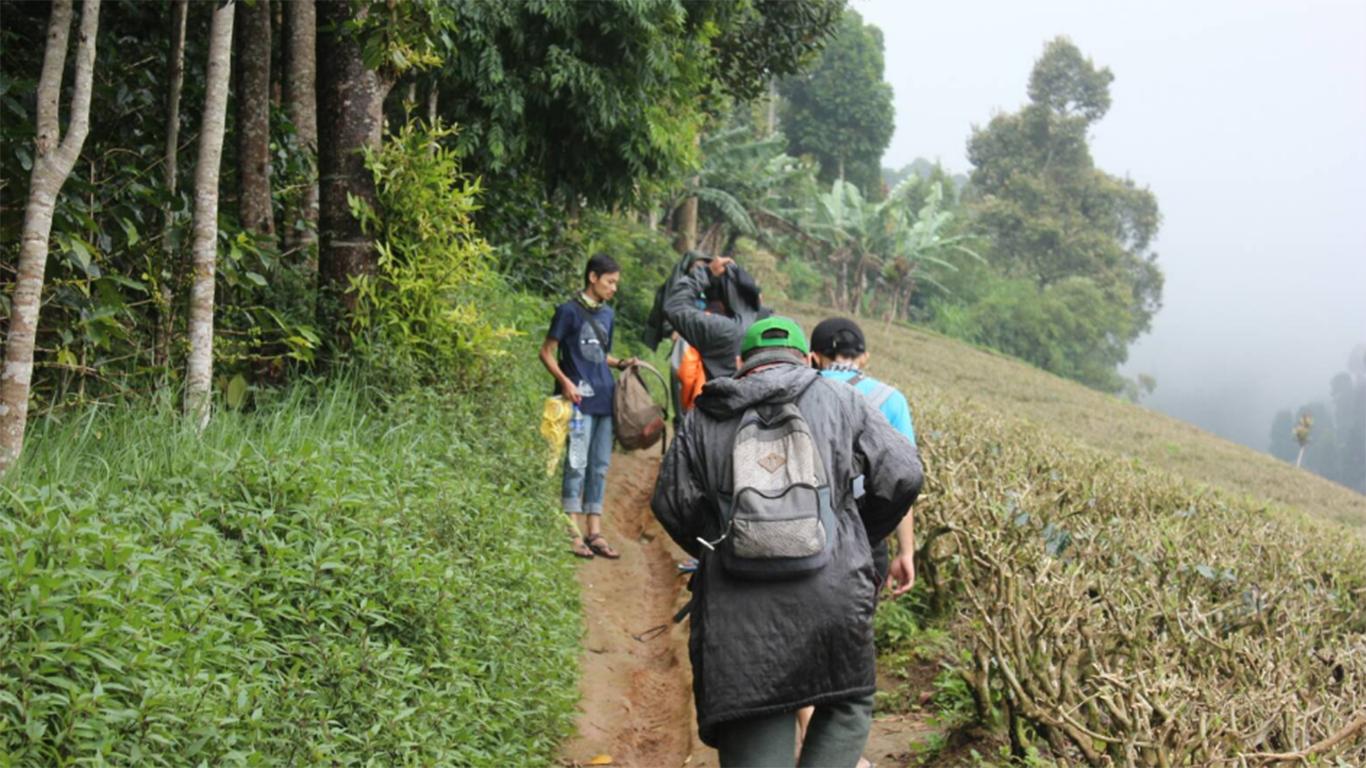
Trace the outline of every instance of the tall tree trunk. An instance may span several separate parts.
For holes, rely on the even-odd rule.
[[[364,165],[362,149],[380,147],[384,99],[394,83],[364,65],[360,44],[343,26],[353,18],[350,3],[328,1],[317,5],[319,82],[318,87],[318,108],[324,117],[319,126],[319,176],[320,180],[319,245],[319,325],[336,334],[334,341],[344,347],[349,343],[349,319],[355,308],[355,295],[348,290],[350,278],[374,273],[378,262],[373,242],[351,213],[348,196],[353,196],[378,209],[374,179]]]
[[[269,144],[271,34],[271,16],[269,0],[237,3],[238,45],[237,119],[235,126],[238,153],[239,213],[243,228],[257,234],[274,236],[274,226],[271,201],[271,166]]]
[[[438,107],[439,85],[434,79],[428,92],[426,105],[427,113],[427,122],[429,127],[435,125],[438,114]],[[435,151],[435,145],[432,150]]]
[[[6,338],[4,362],[0,374],[0,475],[7,473],[22,451],[27,416],[37,325],[56,198],[80,155],[89,127],[89,114],[100,0],[85,0],[82,7],[68,129],[64,137],[60,135],[59,106],[73,7],[72,0],[53,0],[37,93],[37,113],[35,147],[15,284],[11,297],[12,314]]]
[[[178,150],[181,94],[183,89],[185,40],[188,4],[186,0],[172,0],[171,49],[168,59],[168,89],[166,103],[166,137],[164,149],[163,181],[168,197],[173,200],[178,189]],[[170,266],[171,279],[159,286],[158,324],[153,353],[154,366],[165,366],[169,358],[169,347],[175,324],[175,296],[181,285],[183,259],[178,258],[171,235],[173,223],[173,203],[169,202],[163,207],[163,221],[161,247],[164,265]]]
[[[271,17],[272,39],[281,41],[280,45],[271,45],[271,69],[270,88],[272,109],[282,109],[282,80],[284,49],[283,43],[285,36],[283,6],[288,0],[276,0],[271,5]]]
[[[284,3],[287,14],[286,61],[284,83],[286,109],[294,127],[300,146],[313,156],[315,169],[318,134],[316,91],[316,21],[314,0],[291,0]],[[301,230],[295,228],[295,216],[287,217],[287,240],[291,247],[308,245],[316,240],[316,229],[318,221],[319,197],[318,184],[315,176],[305,187],[300,215],[310,225]]]
[[[230,1],[214,10],[210,28],[210,41],[206,79],[206,95],[195,175],[195,202],[192,246],[194,271],[189,314],[189,350],[185,410],[200,430],[206,426],[210,415],[213,350],[213,325],[219,174],[225,128],[233,28],[234,3]]]
[[[695,248],[697,243],[698,211],[698,201],[696,197],[689,197],[684,200],[675,211],[674,224],[675,235],[674,247],[680,253],[684,253]]]

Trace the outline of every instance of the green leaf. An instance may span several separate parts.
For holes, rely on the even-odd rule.
[[[239,373],[230,380],[227,386],[225,394],[225,401],[230,408],[239,409],[244,405],[249,386],[243,375]]]

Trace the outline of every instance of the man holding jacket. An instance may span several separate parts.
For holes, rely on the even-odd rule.
[[[801,766],[856,766],[871,727],[875,672],[872,620],[877,582],[870,546],[893,531],[919,492],[923,474],[916,449],[853,387],[823,378],[807,364],[808,346],[800,327],[787,318],[773,317],[755,322],[743,336],[735,377],[709,381],[665,458],[652,500],[653,511],[673,540],[701,561],[693,586],[690,651],[701,740],[718,749],[722,765],[795,765],[795,712],[806,705],[816,707],[802,750]],[[804,419],[828,480],[834,519],[830,560],[817,570],[795,578],[766,580],[737,575],[724,568],[710,546],[723,537],[720,506],[732,490],[732,450],[742,416],[752,407],[792,402]],[[866,494],[856,505],[855,487]]]
[[[688,251],[659,292],[647,326],[646,343],[652,347],[668,335],[667,331],[674,331],[700,352],[708,380],[734,374],[741,341],[746,331],[754,321],[772,313],[761,306],[759,286],[754,279],[730,257],[714,257],[699,251]]]

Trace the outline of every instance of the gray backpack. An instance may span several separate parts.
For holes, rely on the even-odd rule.
[[[759,404],[744,412],[732,446],[732,493],[718,498],[723,534],[715,547],[724,568],[734,576],[765,580],[797,578],[817,571],[830,561],[835,543],[836,528],[827,469],[807,423],[794,402]]]

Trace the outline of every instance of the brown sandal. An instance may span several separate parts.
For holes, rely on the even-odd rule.
[[[590,559],[594,557],[594,550],[587,545],[586,541],[576,536],[571,536],[571,550],[574,555],[581,558]]]
[[[616,559],[620,557],[620,553],[613,549],[602,536],[600,532],[584,538],[584,542],[591,550],[593,554],[610,559]]]

